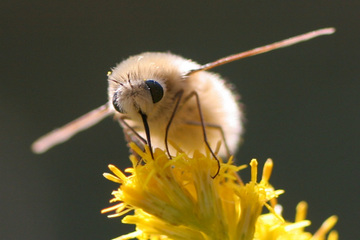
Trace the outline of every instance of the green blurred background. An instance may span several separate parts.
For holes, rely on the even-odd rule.
[[[110,163],[123,169],[130,166],[121,128],[110,118],[41,156],[30,153],[30,144],[39,136],[87,112],[107,101],[106,72],[117,63],[131,55],[146,51],[169,51],[205,63],[230,54],[246,50],[319,28],[332,26],[338,28],[335,35],[323,37],[291,47],[225,65],[213,70],[235,84],[246,107],[247,120],[244,141],[236,156],[238,164],[248,163],[252,158],[257,158],[262,166],[267,157],[273,158],[275,166],[271,181],[276,188],[287,190],[278,200],[284,207],[284,217],[293,221],[296,203],[305,199],[309,204],[310,231],[314,232],[328,216],[335,214],[340,217],[336,227],[342,239],[359,239],[359,175],[360,97],[359,45],[360,35],[360,1],[230,1],[226,2],[190,1],[28,1],[12,1],[0,2],[0,56],[1,62],[0,113],[1,117],[0,158],[0,239],[110,239],[131,231],[134,227],[121,224],[121,218],[109,219],[99,211],[109,205],[110,193],[117,185],[103,178],[102,174]],[[243,177],[246,182],[249,177],[248,170],[244,170]]]

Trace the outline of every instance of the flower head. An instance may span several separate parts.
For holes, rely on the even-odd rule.
[[[251,182],[244,184],[236,173],[247,166],[235,166],[231,158],[226,162],[222,162],[219,174],[214,180],[211,176],[217,171],[217,163],[209,153],[205,154],[196,151],[192,157],[179,151],[171,160],[162,149],[155,149],[153,160],[148,149],[143,153],[135,144],[130,143],[131,148],[141,157],[142,164],[133,154],[130,158],[134,166],[125,170],[126,175],[113,165],[108,165],[113,174],[104,173],[105,178],[120,184],[119,188],[111,194],[115,197],[109,202],[118,204],[103,210],[102,213],[115,212],[108,217],[119,217],[133,210],[135,214],[125,216],[121,222],[136,225],[136,231],[116,239],[130,239],[134,238],[143,239],[192,239],[196,240],[219,239],[293,239],[294,234],[305,237],[295,239],[322,239],[329,230],[328,226],[320,233],[318,238],[302,231],[310,222],[303,219],[304,211],[300,211],[303,215],[294,223],[286,223],[280,213],[275,210],[276,198],[285,191],[275,190],[269,182],[273,164],[269,159],[265,164],[261,180],[257,182],[257,160],[251,160]],[[268,209],[269,213],[261,215],[264,206]],[[277,238],[280,236],[290,236],[283,238]],[[332,227],[333,223],[327,225]]]

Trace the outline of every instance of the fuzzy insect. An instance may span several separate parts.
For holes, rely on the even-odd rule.
[[[225,142],[218,155],[223,156],[236,151],[243,129],[242,119],[243,115],[236,97],[225,82],[219,75],[206,71],[223,64],[280,48],[285,47],[323,35],[332,34],[335,30],[331,28],[325,28],[297,36],[278,42],[241,53],[235,54],[204,65],[200,65],[192,61],[170,53],[152,52],[146,52],[130,57],[119,64],[108,74],[108,99],[107,103],[64,126],[49,133],[34,142],[31,149],[36,153],[43,153],[55,145],[65,141],[81,130],[87,129],[109,115],[113,115],[125,128],[127,133],[148,144],[152,154],[152,146],[167,149],[169,156],[175,150],[168,144],[169,140],[173,141],[187,153],[191,153],[195,150],[203,149],[204,141],[218,163],[218,159],[212,150],[220,138]]]

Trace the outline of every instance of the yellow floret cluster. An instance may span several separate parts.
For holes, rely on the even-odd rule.
[[[138,156],[133,155],[129,156],[134,167],[126,169],[124,173],[112,165],[108,165],[113,174],[104,173],[106,178],[119,184],[119,188],[112,193],[114,198],[109,202],[116,204],[101,211],[105,213],[114,212],[108,217],[119,217],[133,211],[133,215],[127,215],[123,218],[122,223],[133,224],[137,227],[134,232],[121,236],[115,239],[167,239],[208,240],[212,239],[231,240],[284,240],[288,239],[305,240],[320,240],[324,239],[333,240],[339,239],[335,230],[327,234],[337,221],[336,215],[328,218],[315,234],[311,234],[303,229],[311,223],[306,218],[307,205],[304,201],[298,205],[296,218],[295,222],[287,222],[282,218],[280,208],[276,200],[283,190],[275,190],[269,182],[273,166],[272,160],[268,159],[264,166],[261,178],[258,182],[258,172],[257,161],[253,159],[250,163],[251,171],[251,180],[247,183],[243,183],[237,172],[247,166],[235,166],[231,158],[226,162],[222,162],[219,174],[213,180],[212,176],[217,170],[217,163],[209,153],[205,154],[196,151],[192,157],[180,151],[170,160],[165,151],[155,148],[153,160],[148,149],[144,152],[131,142],[131,147]],[[262,214],[265,205],[268,213]]]

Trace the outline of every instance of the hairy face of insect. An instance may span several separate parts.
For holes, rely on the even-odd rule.
[[[114,110],[116,118],[123,118],[131,128],[135,130],[142,138],[153,141],[153,146],[165,148],[165,135],[168,134],[169,140],[176,142],[187,152],[191,152],[196,149],[204,149],[203,131],[200,124],[199,108],[195,96],[186,99],[195,92],[199,95],[201,105],[201,112],[204,118],[204,123],[208,125],[206,133],[212,146],[216,145],[217,141],[222,140],[221,132],[218,127],[224,128],[225,137],[232,142],[229,150],[234,151],[238,142],[241,131],[241,115],[235,97],[218,75],[207,72],[200,72],[192,74],[187,74],[194,69],[198,69],[200,65],[192,61],[170,53],[147,52],[130,57],[116,66],[108,76],[109,86],[108,90],[109,104]],[[179,106],[173,118],[171,116],[179,99]],[[166,127],[171,121],[171,126],[166,133]],[[146,125],[151,134],[146,134]],[[179,93],[182,93],[182,98],[178,99]],[[222,155],[226,151],[222,149]]]
[[[138,118],[140,113],[147,115],[150,121],[164,115],[164,111],[171,112],[172,105],[172,100],[176,92],[180,91],[183,87],[184,81],[183,77],[185,70],[179,69],[176,63],[180,57],[164,53],[144,53],[139,55],[131,57],[117,65],[108,76],[109,86],[108,90],[109,104],[113,106],[116,111],[132,119]]]

